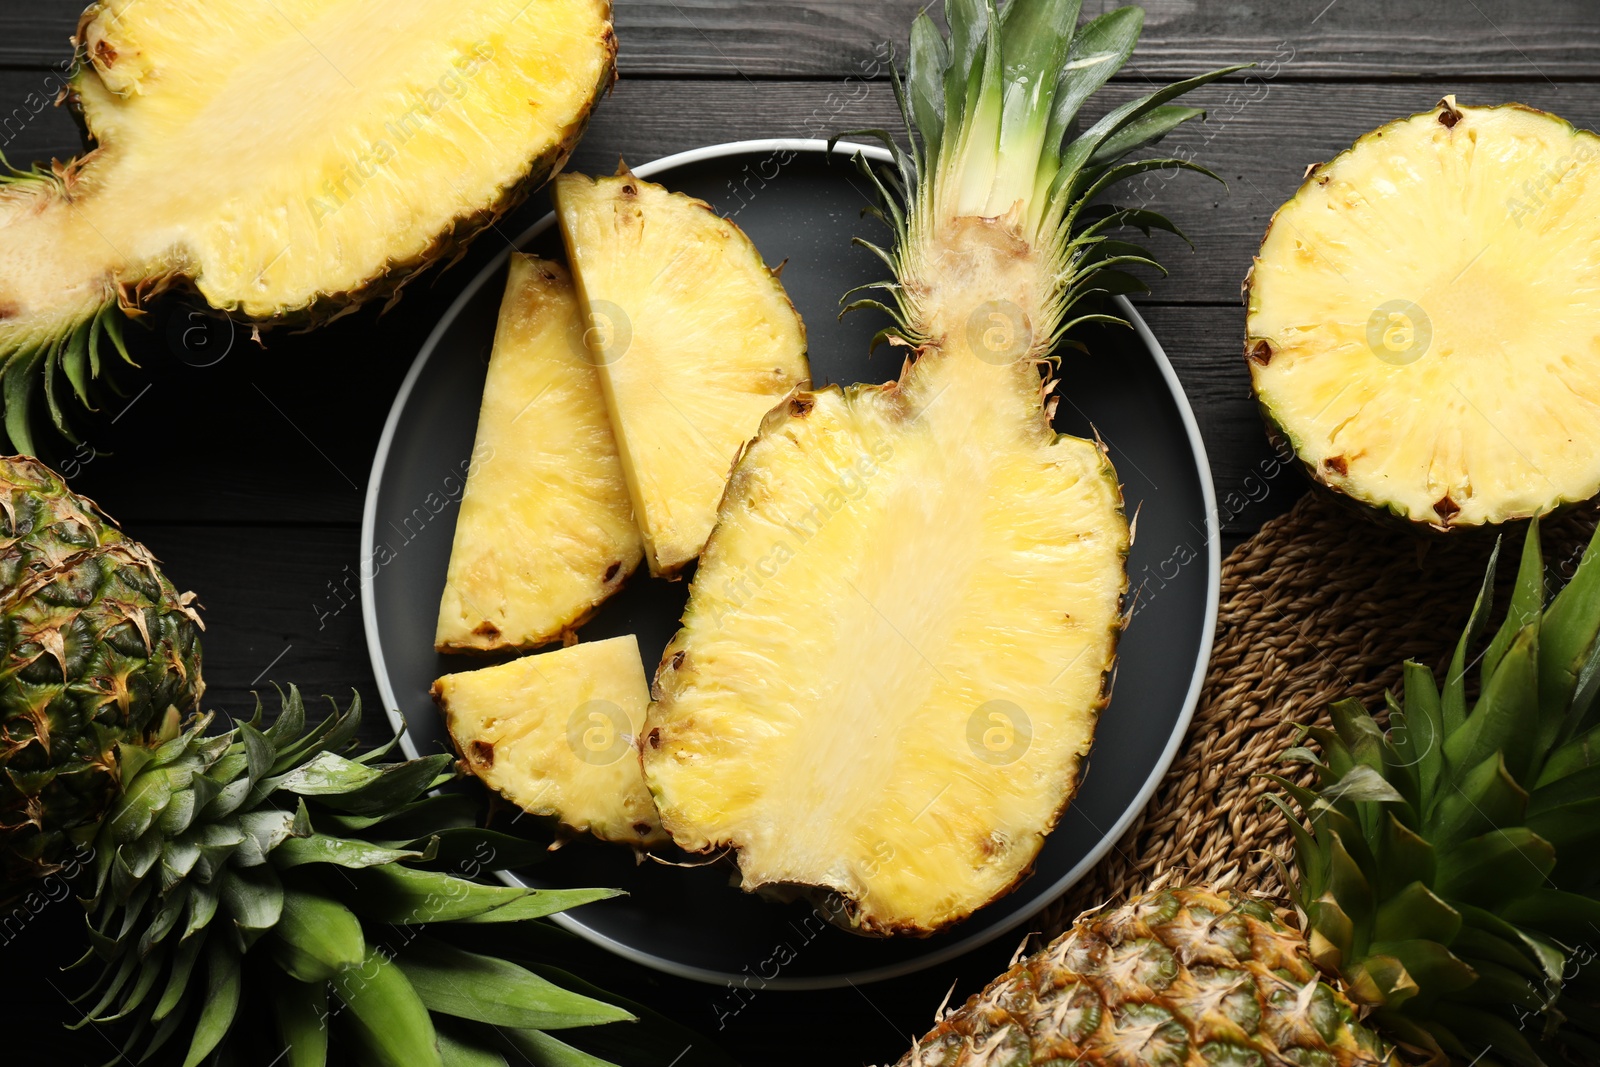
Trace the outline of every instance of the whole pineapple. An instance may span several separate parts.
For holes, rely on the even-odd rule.
[[[1322,980],[1306,956],[1303,939],[1259,901],[1204,889],[1162,888],[1086,918],[1042,952],[1021,961],[979,995],[943,1019],[901,1062],[901,1067],[966,1067],[1041,1064],[1171,1067],[1291,1064],[1307,1067],[1351,1067],[1391,1063],[1374,1033],[1356,1021],[1356,1007]]]
[[[1600,534],[1591,543],[1569,584],[1549,602],[1536,522],[1530,528],[1507,618],[1479,654],[1479,696],[1469,705],[1465,677],[1485,630],[1494,578],[1494,560],[1441,687],[1426,666],[1406,663],[1403,700],[1390,695],[1387,731],[1355,700],[1332,706],[1333,729],[1308,730],[1320,749],[1292,748],[1284,757],[1315,765],[1317,789],[1277,780],[1308,819],[1303,827],[1286,798],[1273,798],[1289,819],[1296,843],[1296,871],[1284,874],[1305,932],[1279,925],[1262,905],[1195,889],[1157,889],[1116,910],[1093,915],[940,1022],[902,1063],[947,1066],[1060,1060],[1098,1064],[1377,1063],[1384,1055],[1358,1016],[1383,1038],[1437,1064],[1450,1060],[1488,1067],[1600,1062],[1600,987],[1591,969],[1600,924],[1600,602]],[[1034,1059],[1012,1058],[1011,1048],[1028,1050]]]
[[[86,872],[78,887],[89,912],[89,960],[102,964],[80,1025],[123,1023],[122,1055],[137,1062],[178,1041],[187,1067],[262,1050],[263,1030],[277,1029],[265,1062],[281,1050],[289,1067],[351,1062],[385,1067],[502,1062],[506,1052],[544,1062],[601,1064],[544,1032],[633,1019],[631,1012],[559,986],[527,967],[458,949],[437,935],[444,924],[518,922],[614,895],[610,890],[537,891],[477,883],[474,876],[531,861],[539,850],[527,841],[479,829],[469,799],[432,793],[455,776],[449,754],[392,763],[393,743],[359,754],[350,751],[360,722],[360,701],[312,726],[293,688],[270,727],[257,715],[218,735],[208,731],[212,718],[193,714],[202,692],[197,617],[189,594],[178,595],[145,549],[116,531],[90,501],[72,494],[60,477],[29,458],[0,458],[0,558],[5,633],[0,758],[0,861],[12,890],[66,862]]]
[[[109,806],[120,782],[115,748],[120,742],[143,747],[176,730],[177,717],[195,711],[203,690],[198,634],[203,627],[189,593],[179,594],[144,547],[124,537],[92,502],[73,494],[58,475],[34,460],[0,460],[0,744],[0,899],[28,880],[51,873]]]

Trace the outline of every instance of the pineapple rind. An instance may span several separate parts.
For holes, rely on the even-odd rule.
[[[509,801],[531,814],[552,817],[566,828],[612,842],[648,846],[666,841],[640,769],[637,740],[645,721],[649,692],[636,638],[631,635],[573,646],[439,679],[432,688],[464,767]]]
[[[1129,1067],[1133,1065],[1318,1064],[1327,1067],[1379,1067],[1397,1062],[1342,994],[1319,980],[1301,937],[1258,901],[1199,888],[1156,889],[1113,909],[1080,918],[1073,928],[1039,952],[1023,960],[945,1017],[900,1062],[900,1067],[968,1067],[1004,1063]]]
[[[804,326],[774,272],[768,269],[746,234],[703,202],[624,173],[604,179],[566,173],[556,180],[556,201],[564,237],[591,326],[589,336],[652,574],[671,576],[698,556],[712,527],[730,467],[769,409],[809,376]]]
[[[680,633],[666,650],[657,678],[644,751],[645,773],[667,829],[680,846],[693,851],[735,848],[745,889],[836,896],[838,920],[860,934],[928,933],[968,915],[1022,880],[1071,795],[1101,707],[1118,632],[1129,534],[1114,473],[1097,444],[1048,432],[1036,412],[1032,422],[978,417],[958,406],[916,405],[917,389],[896,384],[801,392],[771,413],[737,465],[693,586]]]
[[[1580,223],[1600,209],[1600,139],[1548,114],[1518,105],[1473,109],[1447,100],[1437,108],[1374,130],[1333,161],[1312,170],[1298,194],[1275,214],[1248,282],[1248,364],[1266,421],[1295,449],[1315,482],[1419,524],[1447,530],[1525,518],[1600,492],[1600,452],[1591,429],[1600,410],[1600,378],[1591,355],[1600,341],[1599,260]]]
[[[595,369],[584,357],[583,327],[571,279],[562,265],[514,254],[487,377],[471,465],[457,523],[436,634],[439,651],[529,649],[548,643],[577,627],[634,572],[643,554]]]

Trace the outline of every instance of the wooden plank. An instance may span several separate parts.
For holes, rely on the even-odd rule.
[[[1465,6],[1418,0],[1384,4],[1380,17],[1358,0],[1299,0],[1246,6],[1178,0],[1146,0],[1147,28],[1131,78],[1183,76],[1229,63],[1288,57],[1295,78],[1427,77],[1447,71],[1454,77],[1593,78],[1593,51],[1600,42],[1600,14],[1589,0],[1480,0]],[[617,0],[616,9],[622,72],[628,76],[840,77],[876,73],[887,42],[902,47],[912,18],[924,0],[782,0]],[[41,67],[64,60],[84,0],[31,0],[0,13],[0,65]],[[1115,0],[1085,0],[1084,11],[1091,16],[1119,5]]]
[[[203,641],[207,708],[247,718],[255,706],[252,691],[259,691],[270,712],[277,708],[275,685],[298,684],[308,700],[331,696],[346,705],[352,690],[359,692],[368,715],[366,735],[374,739],[388,736],[365,647],[359,602],[344,592],[346,564],[353,566],[358,557],[358,530],[348,527],[175,526],[144,522],[124,522],[127,533],[142,540],[162,561],[164,570],[180,589],[197,592],[207,628]]]

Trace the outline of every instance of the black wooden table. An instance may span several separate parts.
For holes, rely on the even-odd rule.
[[[262,349],[246,335],[169,304],[132,340],[144,372],[126,375],[126,398],[111,398],[80,449],[53,447],[45,455],[155,551],[181,588],[197,590],[205,607],[208,701],[222,712],[247,712],[253,689],[294,681],[312,693],[359,693],[377,710],[357,599],[358,527],[367,476],[383,419],[423,336],[501,238],[487,233],[464,263],[413,287],[401,307],[381,318],[373,308],[310,335],[271,334]],[[1372,126],[1429,107],[1447,92],[1478,105],[1518,99],[1592,128],[1600,119],[1600,5],[1594,0],[1149,0],[1145,41],[1096,106],[1107,107],[1158,84],[1233,62],[1257,62],[1258,70],[1195,93],[1211,118],[1170,138],[1167,147],[1214,168],[1227,188],[1187,175],[1166,184],[1159,206],[1193,236],[1195,253],[1172,241],[1157,246],[1172,273],[1139,305],[1176,366],[1196,412],[1212,462],[1227,548],[1289,505],[1305,488],[1298,474],[1273,462],[1252,403],[1241,355],[1240,284],[1270,213],[1293,192],[1306,165],[1331,157]],[[591,173],[708,143],[762,136],[825,136],[839,130],[896,124],[891,88],[876,72],[886,43],[902,43],[918,0],[616,0],[622,80],[600,110],[572,165]],[[958,1002],[1005,966],[1009,942],[915,978],[825,994],[760,993],[730,1019],[725,991],[616,965],[607,980],[714,1037],[747,1063],[891,1063],[927,1023],[953,981]],[[0,1064],[100,1063],[114,1052],[102,1036],[59,1028],[74,1016],[62,993],[78,980],[55,969],[81,945],[78,908],[59,902],[35,915],[0,917],[0,999],[8,1024]],[[49,107],[83,0],[0,0],[0,147],[14,164],[76,154],[77,130],[67,114]],[[503,232],[515,233],[547,207],[541,194]],[[1086,15],[1111,9],[1110,0],[1085,0]],[[175,161],[174,180],[205,181]]]

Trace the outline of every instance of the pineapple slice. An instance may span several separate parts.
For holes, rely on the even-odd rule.
[[[586,357],[581,320],[570,277],[562,265],[514,254],[484,392],[472,463],[461,505],[436,632],[438,651],[528,649],[550,642],[581,624],[635,569],[643,555],[595,370]]]
[[[553,817],[570,830],[590,833],[603,840],[645,846],[666,840],[641,773],[636,743],[650,697],[636,638],[630,635],[573,646],[437,680],[431,690],[466,768],[509,801],[531,814]]]
[[[897,321],[888,334],[916,354],[896,383],[798,392],[768,415],[736,466],[692,585],[683,621],[660,666],[643,749],[645,775],[668,833],[685,849],[735,851],[746,889],[820,896],[830,918],[858,932],[926,934],[966,917],[1024,879],[1075,788],[1107,691],[1120,624],[1130,534],[1115,473],[1102,447],[1052,430],[1051,383],[1039,374],[1059,336],[1077,322],[1072,308],[1085,293],[1133,288],[1121,266],[1150,261],[1137,247],[1104,238],[1118,224],[1171,226],[1154,213],[1091,207],[1117,179],[1185,163],[1154,158],[1119,167],[1116,161],[1200,113],[1165,103],[1222,70],[1123,104],[1065,144],[1077,107],[1131,52],[1141,24],[1136,7],[1101,15],[1075,35],[1076,0],[1013,0],[1003,8],[951,0],[948,39],[925,12],[915,20],[902,98],[916,153],[892,147],[896,165],[888,178],[867,167],[896,247],[878,252],[897,277],[885,284]]]
[[[1600,257],[1591,222],[1600,212],[1600,139],[1550,115],[1518,105],[1484,108],[1458,106],[1449,97],[1436,109],[1384,126],[1309,174],[1305,185],[1274,217],[1248,282],[1247,361],[1262,409],[1320,483],[1361,501],[1440,530],[1530,517],[1600,492]]]
[[[777,278],[742,231],[704,203],[641,180],[626,171],[607,179],[565,173],[556,180],[556,198],[562,229],[591,326],[589,334],[652,574],[671,576],[699,555],[710,532],[733,460],[773,405],[809,377],[804,327]]]
[[[0,183],[0,358],[4,363],[8,431],[18,446],[28,444],[26,395],[45,371],[52,388],[61,369],[78,393],[99,367],[98,332],[120,338],[116,307],[178,283],[191,284],[215,308],[262,323],[312,317],[394,290],[409,273],[452,252],[565,162],[611,72],[615,48],[608,0],[272,0],[101,0],[86,11],[78,33],[81,60],[71,86],[96,150],[55,170]]]

